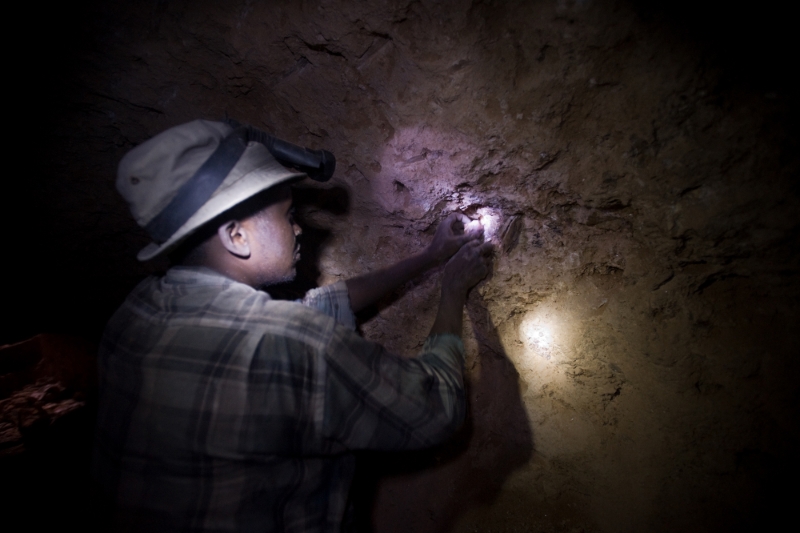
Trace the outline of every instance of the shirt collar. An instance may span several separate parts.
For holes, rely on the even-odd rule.
[[[232,279],[210,268],[201,266],[188,266],[178,265],[170,268],[162,279],[162,282],[171,285],[189,285],[218,286],[222,289],[227,287],[234,286],[252,291],[256,290],[249,286]],[[257,291],[265,293],[265,291]]]

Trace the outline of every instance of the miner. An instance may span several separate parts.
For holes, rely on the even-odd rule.
[[[197,120],[162,132],[127,153],[119,164],[117,186],[138,224],[146,229],[153,241],[138,254],[141,261],[167,255],[173,265],[162,277],[150,277],[138,285],[108,322],[99,350],[100,402],[92,468],[106,529],[121,531],[341,531],[346,525],[347,498],[357,450],[416,450],[443,442],[464,420],[462,314],[468,290],[487,274],[490,246],[483,241],[481,224],[454,213],[441,222],[428,248],[385,269],[310,291],[301,302],[272,300],[269,286],[293,279],[301,250],[296,239],[302,231],[293,218],[291,183],[306,177],[302,152],[296,166],[263,132],[226,123]],[[404,359],[355,333],[355,313],[431,267],[445,263],[438,314],[418,356]]]

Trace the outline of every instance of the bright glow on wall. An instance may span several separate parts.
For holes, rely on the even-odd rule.
[[[467,137],[456,131],[444,131],[424,124],[415,126],[398,128],[387,142],[381,144],[381,149],[373,164],[364,166],[361,170],[367,178],[373,199],[389,213],[400,214],[409,220],[418,220],[424,217],[443,200],[447,203],[446,211],[451,211],[464,204],[465,193],[459,189],[459,184],[469,183],[476,156],[482,154],[483,150],[477,146]],[[447,213],[437,211],[436,217]]]
[[[526,314],[519,326],[519,336],[530,356],[540,357],[546,360],[556,363],[563,359],[567,342],[567,329],[553,310],[547,306],[541,306]]]
[[[532,346],[544,353],[547,353],[546,358],[550,359],[549,353],[552,349],[554,345],[553,332],[551,327],[547,324],[538,324],[531,322],[526,325],[523,335],[525,338],[525,342],[528,346]]]
[[[557,301],[538,302],[535,306],[528,309],[517,324],[516,339],[508,344],[508,354],[520,373],[522,379],[531,384],[564,384],[568,378],[565,371],[568,367],[573,353],[574,330],[569,311],[563,308]]]
[[[487,207],[483,207],[476,210],[480,221],[484,229],[484,238],[488,241],[498,242],[500,237],[498,234],[501,225],[502,217],[499,211],[495,209]]]

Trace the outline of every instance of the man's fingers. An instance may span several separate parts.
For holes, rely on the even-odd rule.
[[[483,226],[479,220],[471,220],[466,223],[465,228],[466,231],[469,232],[483,231]]]
[[[479,249],[482,244],[478,241],[464,237],[464,241],[455,255],[452,260],[472,261],[479,253]]]
[[[465,226],[467,226],[471,221],[471,219],[462,213],[458,212],[455,212],[450,215],[453,216],[458,220]]]
[[[479,250],[482,245],[482,242],[474,239],[468,239],[464,245],[466,247],[468,247],[469,251],[475,254],[479,253]]]
[[[460,282],[464,283],[465,288],[470,288],[486,277],[491,269],[491,254],[493,247],[491,243],[480,240],[472,239],[468,239],[459,249],[455,255],[451,258],[447,268],[449,269],[449,277],[454,277],[460,278]]]
[[[483,232],[482,228],[478,228],[478,229],[466,232],[464,235],[460,236],[459,246],[463,246],[467,243],[475,243],[480,244],[483,240]]]
[[[469,223],[470,219],[464,215],[460,213],[455,212],[448,215],[445,221],[445,226],[450,229],[453,234],[458,235],[464,233],[466,227]]]
[[[476,240],[482,242],[484,233],[484,229],[480,222],[476,220],[477,221],[471,221],[466,227],[465,232],[465,236],[467,240]]]

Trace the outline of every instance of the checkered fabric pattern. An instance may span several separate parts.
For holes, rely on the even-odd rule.
[[[181,267],[171,269],[163,278],[147,278],[129,296],[107,325],[99,353],[101,388],[93,470],[100,492],[117,507],[116,528],[134,531],[235,531],[340,532],[354,469],[354,450],[407,450],[427,447],[445,440],[464,419],[463,343],[453,334],[428,337],[418,358],[400,358],[358,335],[344,282],[311,291],[302,302],[275,301],[267,294],[206,269]]]

